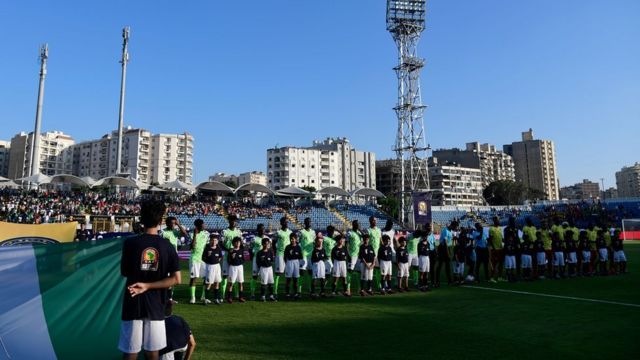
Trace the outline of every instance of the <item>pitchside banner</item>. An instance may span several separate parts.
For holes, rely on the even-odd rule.
[[[52,224],[20,224],[0,222],[0,246],[8,246],[24,244],[45,244],[58,243],[73,242],[76,234],[77,222],[60,223]]]
[[[416,193],[413,195],[414,217],[414,222],[416,225],[421,224],[432,223],[431,195],[431,193]]]

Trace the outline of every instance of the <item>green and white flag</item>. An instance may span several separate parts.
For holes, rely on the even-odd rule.
[[[66,243],[47,245],[29,245],[10,247],[0,247],[0,335],[0,359],[119,359],[122,355],[117,351],[123,291],[125,280],[120,274],[120,262],[123,239],[82,243]]]

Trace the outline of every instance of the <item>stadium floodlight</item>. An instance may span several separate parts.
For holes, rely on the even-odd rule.
[[[429,191],[430,187],[427,166],[427,153],[430,148],[426,145],[423,118],[425,107],[422,103],[420,85],[420,73],[424,65],[424,60],[419,57],[417,51],[417,44],[425,27],[426,5],[426,0],[387,0],[386,28],[391,34],[398,49],[398,65],[394,68],[398,81],[398,100],[394,109],[396,113],[398,125],[394,149],[399,164],[401,182],[398,194],[400,202],[399,221],[414,228],[413,204],[411,200],[416,193]]]
[[[40,171],[40,138],[41,126],[42,112],[44,93],[45,80],[47,72],[48,48],[48,44],[43,44],[40,48],[40,68],[39,85],[34,132],[32,138],[32,145],[30,151],[30,168],[28,171],[29,176],[37,175]]]
[[[126,82],[127,64],[129,61],[128,45],[130,33],[130,29],[128,26],[123,28],[122,33],[123,42],[122,51],[122,56],[120,62],[122,67],[121,78],[121,83],[119,105],[118,137],[116,153],[116,160],[115,175],[122,175],[122,156],[123,138],[124,116],[124,110],[125,96]]]

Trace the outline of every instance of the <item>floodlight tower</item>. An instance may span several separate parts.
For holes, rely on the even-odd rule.
[[[423,117],[425,107],[422,103],[420,85],[420,73],[424,65],[424,60],[418,56],[417,44],[425,27],[426,0],[387,0],[386,23],[387,29],[391,34],[398,49],[398,65],[394,68],[398,81],[398,101],[394,109],[397,115],[398,127],[394,150],[399,163],[401,176],[401,187],[399,191],[400,209],[399,214],[401,223],[414,227],[412,195],[418,192],[429,191],[429,183],[426,154],[429,149],[425,141]]]
[[[124,106],[126,82],[126,76],[127,64],[129,60],[128,45],[130,29],[128,26],[123,28],[122,34],[123,40],[122,57],[120,63],[122,64],[121,85],[120,92],[119,113],[118,136],[118,141],[116,153],[116,176],[122,173],[122,152],[123,138]]]
[[[35,125],[30,152],[30,163],[31,167],[29,171],[29,176],[35,175],[40,172],[40,139],[41,125],[42,111],[44,92],[45,80],[47,72],[48,44],[44,43],[40,48],[40,67],[39,88],[36,112]]]

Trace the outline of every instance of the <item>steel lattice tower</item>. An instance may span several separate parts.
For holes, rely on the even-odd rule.
[[[418,56],[417,45],[425,26],[426,0],[388,0],[386,18],[387,29],[391,34],[398,48],[398,65],[394,67],[398,80],[398,102],[394,109],[397,116],[398,126],[395,150],[400,167],[401,179],[401,186],[399,190],[400,206],[400,221],[410,226],[414,226],[412,196],[416,192],[429,191],[429,183],[426,154],[429,149],[426,145],[423,118],[425,106],[421,103],[420,74],[425,62]]]

